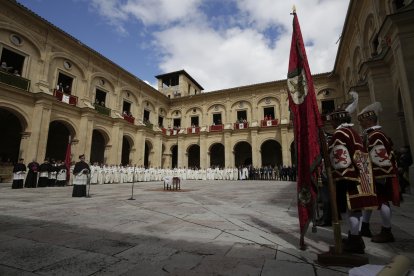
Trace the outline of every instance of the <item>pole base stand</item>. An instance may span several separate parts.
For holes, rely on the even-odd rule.
[[[318,258],[316,262],[321,265],[324,266],[333,266],[352,267],[356,267],[364,265],[369,263],[369,259],[366,255],[358,254],[353,254],[344,252],[339,254],[335,252],[335,248],[334,247],[330,247],[330,251],[324,253],[318,254]]]
[[[131,197],[132,198],[127,199],[130,200],[135,200],[135,199]]]

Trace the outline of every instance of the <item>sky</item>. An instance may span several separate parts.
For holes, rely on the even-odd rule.
[[[205,92],[277,80],[286,79],[292,31],[292,7],[295,5],[305,44],[309,63],[312,74],[322,73],[332,71],[349,1],[344,0],[163,0],[17,0],[23,5],[142,80],[156,87],[158,82],[154,76],[184,69],[188,73],[203,87]]]

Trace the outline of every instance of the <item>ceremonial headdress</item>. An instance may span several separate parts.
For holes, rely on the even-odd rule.
[[[358,104],[358,94],[354,91],[352,91],[348,93],[351,95],[352,99],[349,101],[344,103],[336,110],[329,114],[328,120],[339,120],[345,118],[350,118],[352,113],[355,112],[356,108]]]
[[[371,119],[372,118],[378,117],[379,114],[382,110],[382,106],[380,102],[375,102],[365,107],[358,115],[358,120],[361,121],[364,119],[369,118]]]

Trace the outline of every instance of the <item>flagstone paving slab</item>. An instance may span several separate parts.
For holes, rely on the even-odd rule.
[[[91,187],[91,198],[71,198],[72,187],[11,190],[11,184],[0,184],[0,275],[208,275],[286,275],[294,273],[298,275],[346,275],[350,268],[336,267],[322,267],[315,262],[319,253],[326,252],[333,243],[332,227],[317,228],[317,232],[313,234],[311,224],[306,235],[307,248],[303,251],[298,248],[299,238],[295,183],[271,181],[183,181],[183,192],[163,192],[161,182],[147,183],[135,183],[134,192],[135,200],[128,200],[131,195],[131,184],[95,185]],[[371,264],[387,264],[396,254],[403,254],[414,260],[414,197],[408,194],[401,208],[393,208],[393,231],[397,242],[389,244],[375,244],[364,238],[367,247],[366,252]],[[372,219],[372,230],[379,231],[381,227],[379,213],[374,211]]]

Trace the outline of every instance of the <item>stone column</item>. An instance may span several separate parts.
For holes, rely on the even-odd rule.
[[[117,165],[121,163],[122,157],[123,137],[123,132],[122,123],[118,122],[116,122],[112,127],[111,131],[111,135],[110,139],[112,147],[110,149],[108,153],[110,154],[107,157],[108,163]]]
[[[234,158],[233,149],[231,141],[231,130],[225,130],[224,137],[225,155],[225,167],[234,167]]]
[[[162,163],[162,135],[163,134],[159,133],[155,135],[154,146],[154,154],[153,167],[161,167]]]
[[[145,147],[145,136],[144,131],[143,129],[139,129],[135,137],[136,147],[135,145],[136,150],[132,158],[134,164],[137,164],[137,166],[142,166],[144,165]]]
[[[26,158],[29,160],[36,159],[40,163],[44,160],[46,152],[47,141],[49,129],[50,121],[51,109],[51,105],[48,101],[44,100],[38,100],[35,104],[33,111],[32,119],[31,134],[28,143],[26,154]]]
[[[80,126],[79,128],[80,132],[76,135],[77,141],[76,150],[73,151],[74,156],[77,156],[81,154],[85,154],[87,160],[90,160],[90,156],[92,143],[92,138],[94,126],[94,114],[87,112],[86,112],[81,115]]]
[[[255,129],[251,131],[251,140],[252,154],[252,158],[253,166],[256,167],[260,167],[262,166],[261,161],[261,154],[259,146],[257,142],[258,137],[258,133],[257,129]]]
[[[281,127],[281,137],[282,159],[283,165],[289,166],[291,165],[290,148],[288,136],[288,130],[286,126],[285,125]]]
[[[183,168],[185,166],[184,159],[185,150],[184,147],[184,137],[182,136],[178,136],[178,141],[177,158],[177,167],[179,168]]]
[[[205,133],[201,133],[200,136],[200,165],[201,169],[207,169],[209,166],[209,156],[207,146],[207,134]]]

